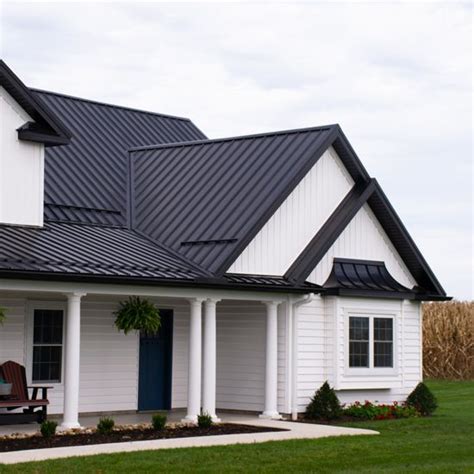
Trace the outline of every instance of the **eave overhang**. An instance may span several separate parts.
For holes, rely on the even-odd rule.
[[[61,121],[46,105],[35,98],[31,92],[6,64],[3,60],[0,60],[0,84],[27,113],[35,122],[28,122],[18,129],[18,138],[22,140],[42,143],[46,146],[54,146],[67,144],[71,139],[71,133]]]

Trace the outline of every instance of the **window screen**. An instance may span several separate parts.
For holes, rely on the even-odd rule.
[[[369,367],[369,318],[363,317],[349,317],[349,367]]]
[[[33,359],[32,382],[61,382],[61,376],[63,333],[63,310],[55,310],[35,309],[34,314],[33,343]]]

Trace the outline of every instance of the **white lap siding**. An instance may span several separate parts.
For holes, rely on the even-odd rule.
[[[262,411],[264,407],[265,364],[266,324],[266,307],[261,303],[257,302],[223,301],[217,305],[217,408],[256,411]],[[278,315],[278,406],[280,411],[284,411],[286,378],[286,342],[285,319],[284,311],[279,311]]]
[[[346,403],[368,400],[379,403],[389,403],[395,401],[404,401],[411,391],[422,378],[421,337],[421,303],[395,300],[379,300],[359,298],[344,298],[332,297],[318,300],[299,309],[298,320],[298,350],[297,354],[298,380],[298,410],[303,411],[315,391],[327,380],[336,389],[341,402]],[[394,351],[396,366],[395,373],[371,373],[361,376],[354,376],[347,371],[347,338],[348,310],[357,310],[363,316],[365,311],[375,315],[393,314],[395,318]]]
[[[119,298],[108,298],[94,299],[85,297],[82,302],[81,323],[80,389],[79,408],[81,413],[136,410],[138,397],[139,355],[139,338],[137,334],[124,335],[115,328],[113,312],[117,309]],[[217,408],[262,411],[264,402],[266,315],[266,306],[259,302],[223,301],[217,304]],[[172,408],[184,408],[187,404],[189,323],[189,303],[185,300],[155,300],[159,308],[168,308],[174,310],[172,377]],[[27,372],[31,371],[27,361],[27,355],[32,349],[27,347],[27,326],[34,303],[25,299],[0,299],[0,306],[6,308],[7,316],[4,326],[0,327],[0,364],[10,359],[27,366]],[[285,311],[280,310],[278,320],[278,409],[283,412],[286,405],[286,326]],[[50,406],[48,411],[52,414],[60,414],[63,408],[63,384],[51,384],[54,388],[49,392]]]
[[[117,308],[117,301],[88,301],[84,299],[82,303],[81,327],[80,389],[79,406],[80,412],[89,412],[135,410],[137,406],[138,355],[138,338],[136,334],[125,335],[119,332],[114,325],[113,311]],[[0,299],[0,306],[6,308],[7,317],[4,326],[0,327],[0,364],[10,359],[27,366],[27,373],[32,371],[27,362],[27,355],[31,348],[27,348],[27,325],[31,319],[28,315],[29,308],[35,307],[25,299]],[[48,409],[51,414],[63,413],[63,383],[59,384],[46,384],[54,387],[48,394],[50,405]]]

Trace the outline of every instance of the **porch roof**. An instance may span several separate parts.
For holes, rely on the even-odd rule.
[[[0,276],[11,278],[20,278],[69,281],[87,281],[91,282],[210,287],[248,289],[259,289],[290,292],[299,292],[318,291],[322,287],[307,282],[297,285],[281,276],[226,274],[218,277],[173,251],[129,228],[71,223],[47,222],[40,228],[0,225]]]

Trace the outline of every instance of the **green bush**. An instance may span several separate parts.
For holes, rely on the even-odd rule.
[[[41,423],[40,427],[40,431],[43,437],[46,438],[50,438],[54,436],[56,434],[57,424],[56,422],[46,420]]]
[[[3,325],[6,318],[6,310],[4,308],[0,307],[0,326]]]
[[[426,385],[422,382],[420,382],[411,393],[408,397],[406,403],[409,406],[413,407],[423,416],[429,416],[435,411],[438,406],[436,398]]]
[[[313,420],[333,420],[339,418],[341,415],[341,405],[335,391],[329,385],[327,380],[314,395],[306,409],[306,417]]]
[[[205,413],[198,415],[198,427],[201,428],[209,428],[213,425],[213,421],[211,415],[207,414],[208,413]]]
[[[101,434],[109,434],[112,432],[115,425],[115,421],[111,418],[107,417],[101,417],[97,426],[97,432]]]
[[[131,331],[141,331],[148,334],[156,334],[160,328],[161,324],[161,318],[158,308],[151,302],[136,296],[130,296],[128,300],[119,302],[119,309],[113,314],[116,316],[115,323],[117,328],[127,334]]]
[[[401,405],[396,402],[391,405],[376,405],[366,400],[364,404],[357,402],[343,409],[343,415],[364,420],[381,420],[413,417],[418,415],[417,410],[413,407],[403,404]]]
[[[157,431],[162,431],[165,427],[167,422],[167,418],[166,414],[162,414],[158,413],[159,414],[154,414],[152,417],[152,424],[153,428]]]

